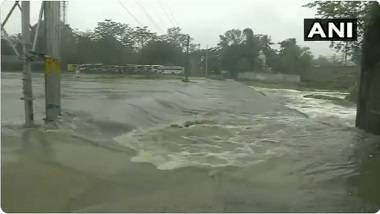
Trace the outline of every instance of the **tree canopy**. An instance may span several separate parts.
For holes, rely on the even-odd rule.
[[[61,53],[63,64],[77,64],[100,63],[113,65],[134,64],[177,65],[186,66],[186,52],[187,40],[189,35],[183,32],[181,28],[177,27],[169,28],[165,34],[159,35],[151,30],[147,27],[132,27],[127,24],[124,24],[107,19],[99,23],[92,31],[81,32],[73,29],[68,25],[63,25],[61,45],[62,48]],[[313,62],[313,57],[310,52],[309,48],[299,46],[295,39],[290,38],[283,41],[279,42],[280,48],[275,50],[272,46],[276,43],[271,40],[269,35],[254,33],[253,28],[245,28],[243,29],[232,29],[219,36],[220,41],[216,47],[205,49],[199,49],[199,44],[194,43],[191,37],[189,48],[191,56],[197,56],[205,63],[204,57],[207,51],[208,59],[208,67],[211,72],[219,72],[222,70],[228,71],[232,77],[237,77],[238,72],[274,72],[294,74],[300,74],[308,69],[315,63],[322,63],[322,60]],[[40,41],[37,45],[37,52],[43,53],[45,49],[45,44]],[[3,42],[2,53],[11,53],[10,48]],[[44,42],[44,27],[42,27],[38,40]],[[32,26],[32,34],[35,30],[37,26]],[[12,35],[15,39],[20,35]]]

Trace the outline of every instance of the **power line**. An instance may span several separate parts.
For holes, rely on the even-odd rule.
[[[162,9],[157,6],[159,5],[156,5],[155,9],[157,9],[157,13],[155,13],[155,17],[157,22],[166,28],[164,30],[168,29],[168,28],[172,27],[172,23],[171,22],[169,18],[168,20],[168,18]],[[159,3],[156,1],[155,1],[155,2]]]
[[[123,5],[125,4],[122,4],[122,2],[120,0],[118,1],[121,6],[134,20],[138,25],[143,26],[143,24],[138,20],[136,16],[132,13],[131,12],[128,8]]]
[[[161,9],[164,13],[166,17],[172,25],[174,27],[177,25],[175,24],[173,19],[170,16],[168,12],[164,7],[162,4],[163,3],[159,0],[157,1]]]
[[[171,9],[170,6],[165,3],[164,3],[166,7],[167,9],[168,7],[168,12],[171,18],[174,22],[176,25],[177,26],[179,27],[179,22],[178,22],[173,14]]]
[[[139,3],[139,2],[135,0],[135,2],[142,10],[146,16],[155,27],[155,28],[164,33],[166,32],[162,30],[162,29],[154,20],[146,10],[143,6],[143,5]]]

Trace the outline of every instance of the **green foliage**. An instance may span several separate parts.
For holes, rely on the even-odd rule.
[[[148,42],[152,41],[157,39],[157,35],[149,30],[146,26],[144,27],[136,27],[130,34],[131,38],[132,46],[136,48],[136,50],[143,48]]]
[[[280,50],[278,51],[272,48],[273,43],[268,35],[256,34],[253,33],[252,29],[247,28],[242,31],[238,29],[233,29],[226,32],[220,36],[220,41],[218,45],[220,54],[220,64],[222,69],[229,71],[232,76],[236,77],[238,72],[267,72],[264,68],[264,63],[258,59],[259,52],[262,51],[266,59],[266,66],[272,68],[272,71],[283,73],[296,74],[301,74],[309,69],[312,65],[313,56],[308,48],[303,48],[298,46],[295,39],[288,39],[280,42]]]
[[[313,64],[320,67],[325,67],[332,66],[333,64],[328,58],[323,56],[319,56],[319,57],[313,60]]]
[[[4,55],[13,55],[15,54],[14,51],[8,41],[2,38],[1,41],[1,54]],[[21,49],[20,46],[16,49],[21,52],[22,51],[22,47]]]
[[[220,41],[218,45],[221,53],[221,63],[222,69],[229,70],[233,77],[236,77],[238,72],[247,71],[254,71],[255,66],[257,61],[258,54],[260,49],[260,42],[258,36],[256,36],[250,28],[247,28],[242,31],[238,29],[234,29],[227,31],[224,35],[220,35]]]
[[[185,57],[180,47],[178,47],[175,43],[171,43],[167,41],[150,41],[147,45],[143,47],[141,51],[140,62],[142,64],[156,64],[173,65],[184,64],[184,57]]]
[[[278,43],[280,44],[279,59],[279,63],[277,68],[274,68],[278,71],[283,73],[294,74],[301,74],[306,71],[311,67],[313,57],[309,49],[310,48],[305,47],[303,48],[299,47],[296,43],[296,39],[292,38],[291,38]]]
[[[132,31],[128,25],[115,22],[111,20],[107,19],[103,22],[99,22],[97,26],[96,28],[95,26],[94,32],[93,34],[95,39],[103,39],[112,38],[120,42],[122,41],[124,36],[125,36]]]
[[[62,46],[61,53],[62,59],[64,59],[63,63],[76,61],[78,59],[76,59],[78,48],[76,44],[77,44],[77,37],[76,35],[71,28],[67,25],[66,24],[63,28],[62,32],[61,41],[64,46]],[[43,40],[38,40],[41,41],[45,41]]]
[[[172,27],[174,28],[169,28],[166,35],[162,35],[161,38],[161,39],[170,43],[182,49],[182,51],[185,51],[187,43],[188,35],[181,32],[181,28],[177,27]]]
[[[220,35],[220,41],[218,45],[222,48],[225,48],[234,45],[240,45],[243,40],[242,34],[241,30],[237,29],[233,29],[224,33],[224,35]]]
[[[133,28],[126,24],[115,22],[107,19],[99,22],[93,31],[81,32],[73,30],[69,25],[63,25],[61,41],[61,53],[63,64],[77,64],[100,63],[111,65],[136,64],[177,65],[186,65],[186,50],[188,34],[183,33],[179,27],[169,28],[166,34],[160,35],[150,31],[147,27],[137,27]],[[217,47],[200,50],[199,45],[192,42],[192,38],[190,36],[190,54],[202,60],[198,64],[205,68],[205,57],[206,51],[208,56],[208,68],[209,72],[220,73],[221,69],[229,71],[232,77],[237,77],[238,72],[269,72],[268,65],[274,72],[291,73],[295,73],[299,74],[311,67],[312,57],[308,48],[299,47],[296,43],[295,39],[290,39],[280,42],[281,47],[279,51],[270,47],[274,44],[268,35],[259,34],[255,34],[251,28],[246,28],[242,30],[238,29],[230,29],[220,36],[220,41]],[[44,24],[42,21],[37,46],[37,52],[44,53],[46,49],[45,38],[45,33]],[[2,53],[10,53],[10,48],[4,44],[2,47]],[[266,65],[259,57],[260,50],[265,56]],[[33,35],[37,26],[32,26],[32,33]],[[18,39],[16,34],[13,38]]]
[[[268,67],[273,68],[278,67],[279,57],[276,50],[271,47],[274,43],[272,42],[270,37],[267,35],[262,35],[258,34],[257,37],[259,41],[259,49],[262,50],[266,58],[266,62]]]
[[[341,66],[345,63],[335,55],[334,55],[330,57],[319,56],[318,58],[314,59],[313,60],[313,65],[321,67]]]
[[[105,21],[99,22],[93,31],[81,32],[76,32],[68,25],[63,25],[61,41],[61,56],[64,64],[72,63],[75,64],[100,63],[114,65],[145,63],[143,64],[184,65],[184,53],[187,41],[187,34],[182,33],[180,27],[170,28],[166,34],[158,36],[156,33],[152,32],[146,27],[141,27],[131,28],[129,25],[106,19]],[[44,53],[46,49],[46,44],[41,41],[46,41],[44,25],[42,21],[37,46],[37,52]],[[2,53],[12,54],[9,46],[3,44],[2,49]],[[190,42],[190,50],[195,50],[196,44]],[[32,27],[32,35],[33,35],[37,25]]]

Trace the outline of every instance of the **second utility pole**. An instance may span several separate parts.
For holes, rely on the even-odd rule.
[[[205,72],[206,76],[205,74],[206,78],[208,75],[208,45],[206,46],[205,61]]]
[[[190,37],[189,34],[187,38],[186,51],[186,58],[185,73],[185,77],[184,81],[187,82],[189,81],[188,78],[190,70],[189,69],[189,47],[190,41]]]
[[[60,1],[45,1],[44,4],[44,9],[46,29],[47,34],[46,37],[47,41],[46,42],[47,46],[45,64],[46,62],[45,81],[45,97],[46,119],[47,122],[52,121],[56,121],[61,111],[60,81],[61,77],[60,52],[60,34],[61,30],[60,15]]]
[[[32,44],[31,43],[31,32],[29,27],[30,25],[30,1],[21,1],[22,31],[22,35],[23,57],[23,96],[25,112],[25,126],[30,128],[33,124],[34,119],[33,110],[33,100],[32,85],[31,62],[30,52]]]

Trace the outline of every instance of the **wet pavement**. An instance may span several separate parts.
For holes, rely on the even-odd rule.
[[[23,102],[19,100],[21,93],[21,75],[13,73],[2,73],[2,208],[6,211],[51,211],[120,211],[147,212],[152,211],[203,212],[374,212],[380,208],[380,138],[363,132],[354,128],[355,106],[338,104],[333,100],[309,98],[304,95],[319,94],[341,98],[345,94],[328,91],[302,91],[282,89],[271,89],[248,86],[232,80],[220,81],[196,78],[187,84],[177,79],[137,79],[112,75],[82,75],[78,78],[68,74],[64,75],[62,83],[62,95],[63,115],[56,125],[44,126],[43,77],[39,74],[34,75],[35,114],[37,128],[23,129]]]

